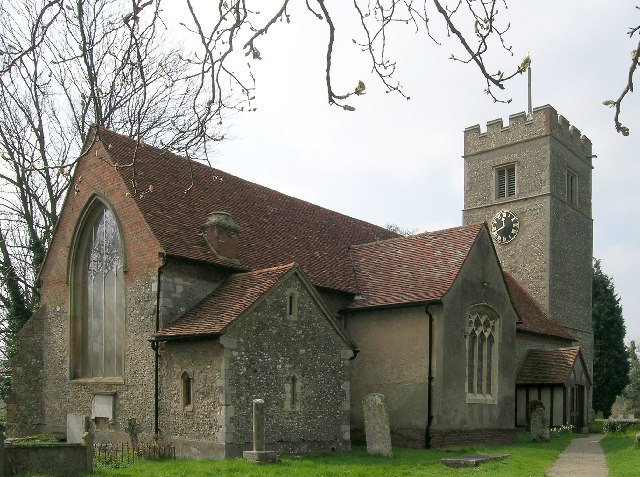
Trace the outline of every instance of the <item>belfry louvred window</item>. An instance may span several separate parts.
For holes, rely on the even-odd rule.
[[[511,197],[516,195],[516,176],[515,165],[504,167],[496,170],[496,194],[497,198],[502,198]]]

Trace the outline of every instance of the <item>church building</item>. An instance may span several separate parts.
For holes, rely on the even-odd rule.
[[[433,447],[514,442],[517,428],[526,426],[529,401],[542,400],[552,426],[571,422],[578,431],[587,425],[590,409],[593,336],[591,325],[591,142],[548,105],[489,125],[484,133],[476,126],[464,132],[465,188],[463,226],[404,237],[384,228],[334,212],[99,127],[89,132],[40,275],[41,308],[19,333],[19,352],[13,364],[13,391],[8,407],[8,432],[18,435],[65,430],[68,415],[87,415],[95,422],[100,442],[128,441],[127,426],[132,418],[142,427],[141,440],[158,439],[175,444],[178,455],[195,458],[228,458],[252,448],[251,400],[264,398],[267,420],[267,448],[282,453],[343,451],[364,440],[362,400],[368,393],[379,392],[387,396],[394,446]]]

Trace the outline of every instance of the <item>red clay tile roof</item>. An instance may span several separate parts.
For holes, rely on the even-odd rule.
[[[138,149],[136,168],[137,191],[146,192],[142,198],[134,193],[131,183],[133,171],[131,167],[116,169],[123,178],[152,231],[167,254],[206,262],[230,265],[214,256],[198,232],[200,226],[205,223],[208,214],[214,211],[228,212],[241,228],[239,256],[241,264],[253,270],[262,269],[295,261],[315,286],[352,292],[357,292],[354,274],[348,251],[350,245],[370,242],[399,236],[384,228],[334,212],[316,205],[300,200],[151,146],[145,145]],[[136,145],[135,140],[102,128],[99,136],[112,162],[130,163]]]
[[[563,327],[546,314],[540,306],[518,282],[514,277],[507,272],[503,272],[508,289],[511,296],[514,307],[521,321],[517,325],[517,331],[561,338],[571,341],[577,341]]]
[[[156,338],[165,339],[217,335],[223,332],[226,326],[239,316],[283,277],[294,268],[296,264],[292,263],[288,265],[250,272],[234,274],[209,295],[179,318],[179,320],[156,333]]]
[[[574,365],[579,355],[581,355],[579,347],[571,347],[554,350],[541,350],[539,349],[529,350],[515,380],[517,384],[557,384],[566,382],[570,377]]]
[[[353,302],[350,308],[358,308],[430,301],[442,298],[447,292],[456,278],[471,248],[484,224],[472,225],[360,245],[351,246],[351,252],[361,297]]]

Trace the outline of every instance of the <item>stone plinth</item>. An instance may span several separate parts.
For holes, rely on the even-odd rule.
[[[243,451],[243,458],[249,461],[257,463],[272,462],[277,461],[277,454],[273,451]]]

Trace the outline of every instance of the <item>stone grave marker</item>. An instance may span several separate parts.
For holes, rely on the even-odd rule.
[[[253,402],[253,451],[243,451],[243,457],[248,460],[256,463],[271,462],[276,460],[276,453],[272,451],[266,451],[265,415],[264,404],[264,400],[260,399],[255,399]]]
[[[377,455],[389,458],[393,457],[390,431],[389,418],[386,398],[383,394],[377,393],[372,393],[365,396],[363,403],[363,409],[365,429],[367,448],[367,452],[371,455]]]
[[[546,442],[550,440],[549,433],[549,423],[546,417],[544,404],[538,400],[534,400],[529,402],[530,426],[531,437],[533,442]]]
[[[84,442],[83,435],[86,430],[86,417],[82,415],[67,414],[66,438],[67,443],[78,444]]]

